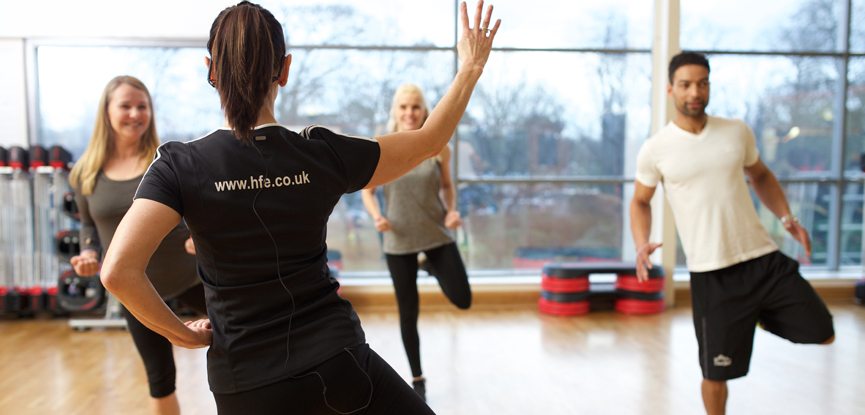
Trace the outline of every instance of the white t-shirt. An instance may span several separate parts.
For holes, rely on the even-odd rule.
[[[757,162],[759,158],[754,136],[749,127],[741,121],[709,116],[703,130],[698,135],[685,131],[672,122],[646,141],[638,155],[636,179],[643,185],[654,188],[661,181],[671,205],[690,271],[702,272],[720,269],[776,251],[778,247],[770,237],[759,220],[745,180],[744,168]]]

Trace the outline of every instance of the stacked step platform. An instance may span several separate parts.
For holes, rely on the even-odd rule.
[[[608,262],[578,262],[576,263],[552,263],[544,265],[541,283],[541,294],[538,305],[542,313],[560,316],[569,316],[585,314],[592,310],[614,309],[619,312],[627,314],[649,314],[658,313],[664,310],[663,292],[664,288],[664,276],[662,267],[657,265],[649,270],[649,280],[642,282],[637,280],[634,263]],[[615,274],[615,282],[599,283],[590,281],[590,276],[598,274]]]

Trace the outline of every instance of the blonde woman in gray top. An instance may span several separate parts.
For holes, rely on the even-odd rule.
[[[362,190],[363,204],[374,220],[376,229],[383,234],[383,249],[394,286],[399,309],[401,334],[412,372],[414,389],[425,399],[425,379],[421,370],[419,336],[417,326],[419,310],[419,298],[417,286],[418,254],[425,253],[429,271],[438,281],[448,299],[461,310],[471,306],[471,291],[466,270],[452,235],[452,230],[461,225],[462,221],[456,207],[456,194],[450,170],[451,150],[446,145],[437,156],[428,159],[400,178],[383,186],[384,210],[375,196],[375,187]],[[399,87],[394,96],[388,123],[388,133],[417,130],[425,123],[429,110],[421,90],[417,85],[406,84]]]
[[[70,175],[70,183],[76,193],[76,202],[81,213],[81,254],[70,259],[76,273],[83,276],[94,275],[99,272],[99,252],[107,250],[121,220],[132,205],[133,197],[145,171],[155,156],[159,141],[153,116],[151,96],[145,85],[139,79],[129,76],[118,76],[109,81],[102,94],[92,137],[83,155],[76,163]],[[175,299],[199,313],[206,314],[203,286],[197,275],[195,257],[187,253],[190,248],[184,247],[190,232],[181,224],[171,230],[152,257],[147,268],[147,274],[162,299]],[[136,347],[143,360],[148,379],[153,414],[177,414],[180,410],[175,391],[176,372],[171,343],[162,336],[150,330],[123,308],[122,312]]]

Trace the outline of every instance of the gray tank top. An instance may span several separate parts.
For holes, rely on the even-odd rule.
[[[391,230],[383,233],[383,251],[388,254],[404,254],[415,253],[445,245],[454,241],[451,233],[444,225],[444,219],[447,211],[439,195],[441,187],[441,171],[437,158],[431,158],[422,162],[412,170],[398,179],[383,186],[385,214],[391,225]]]

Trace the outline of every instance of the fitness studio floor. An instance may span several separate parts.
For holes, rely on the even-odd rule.
[[[700,374],[689,306],[683,305],[656,316],[626,316],[611,312],[596,312],[583,317],[562,318],[543,316],[530,307],[500,309],[480,308],[465,312],[442,310],[424,311],[421,316],[422,355],[426,374],[429,403],[439,415],[582,414],[699,414],[703,410],[699,395]],[[63,319],[7,319],[0,321],[0,414],[146,414],[147,390],[143,369],[128,334],[120,330],[73,332]],[[754,358],[749,377],[730,382],[729,414],[862,414],[865,407],[865,308],[846,301],[829,302],[836,324],[837,342],[829,347],[797,346],[759,330],[756,336]],[[205,351],[176,349],[178,368],[178,391],[184,414],[215,414],[215,407],[207,387]],[[396,311],[361,308],[360,313],[370,343],[400,374],[409,375],[401,342]]]

